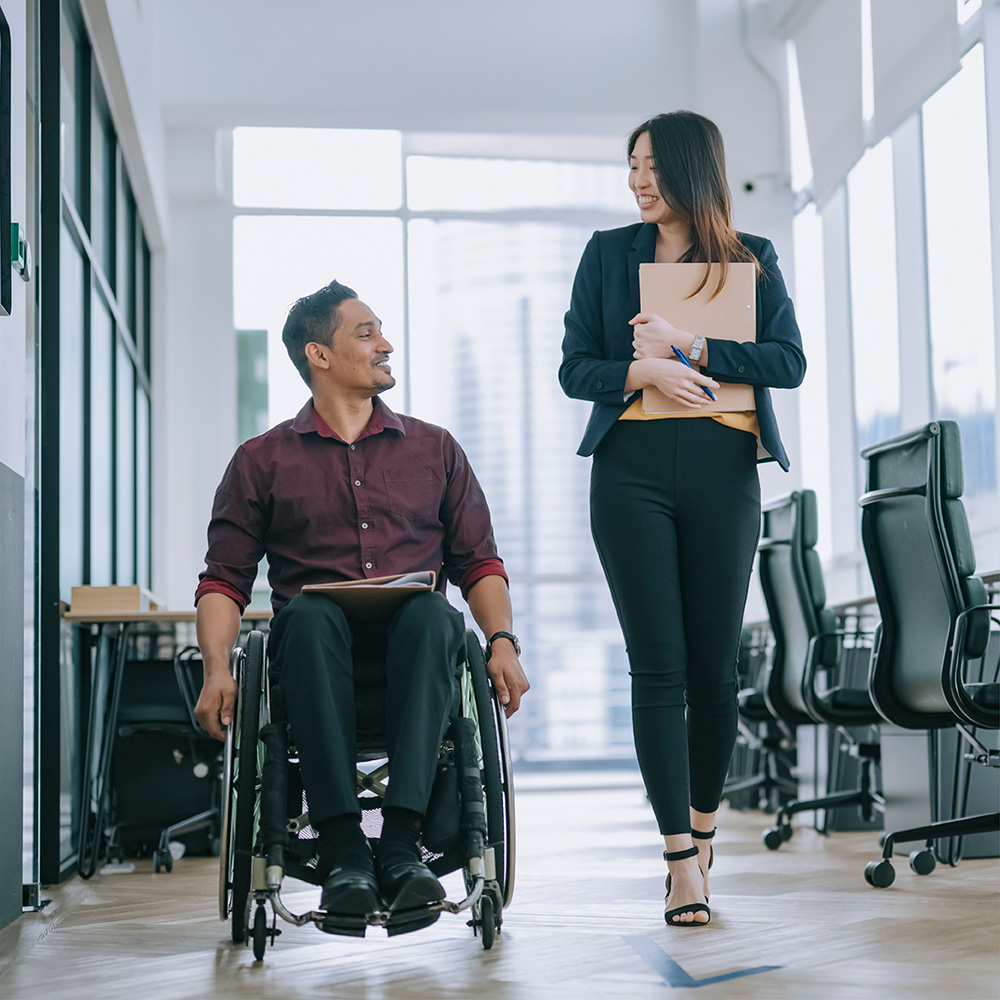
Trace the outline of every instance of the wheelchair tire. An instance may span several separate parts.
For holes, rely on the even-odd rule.
[[[494,942],[496,926],[496,919],[494,898],[491,893],[485,891],[480,901],[480,929],[482,944],[485,951],[492,948]]]
[[[258,738],[264,674],[264,638],[262,633],[254,631],[249,634],[238,678],[238,697],[235,725],[235,743],[233,757],[230,816],[231,832],[229,839],[228,868],[230,875],[231,936],[234,943],[244,943],[247,939],[249,919],[255,820],[259,782]]]
[[[483,650],[475,633],[469,630],[467,634],[466,652],[477,716],[482,752],[483,781],[486,812],[488,845],[494,848],[497,880],[501,888],[503,906],[509,906],[512,897],[514,868],[514,818],[510,760],[507,750],[506,718],[490,679]]]

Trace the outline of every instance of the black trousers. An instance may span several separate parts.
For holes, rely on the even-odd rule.
[[[385,721],[390,777],[384,805],[425,813],[430,794],[440,747],[457,691],[456,683],[465,633],[463,616],[437,591],[409,597],[387,622],[351,621],[336,604],[323,596],[299,594],[286,604],[273,619],[270,632],[271,684],[279,687],[301,762],[300,766],[312,825],[343,814],[360,812],[357,801],[356,766],[355,661],[373,660],[385,662]]]
[[[662,835],[684,833],[690,830],[689,806],[700,812],[714,812],[718,807],[737,732],[737,661],[738,643],[760,523],[760,490],[756,467],[756,439],[752,434],[724,426],[709,418],[618,421],[595,451],[591,484],[592,531],[626,641],[632,684],[633,731],[640,769]]]

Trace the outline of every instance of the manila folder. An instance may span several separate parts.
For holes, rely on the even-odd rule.
[[[719,264],[712,263],[707,283],[696,295],[692,295],[705,273],[705,263],[641,263],[639,269],[641,312],[657,314],[681,330],[708,338],[747,342],[756,340],[756,266],[750,262],[730,263],[726,283],[715,297],[711,298],[719,279]],[[723,382],[714,393],[718,399],[697,411],[671,403],[655,388],[648,387],[643,390],[643,408],[646,413],[675,413],[748,411],[755,409],[753,388],[749,385]]]
[[[338,604],[344,612],[356,617],[375,618],[394,611],[403,600],[418,593],[433,591],[436,581],[436,573],[432,571],[321,584],[309,584],[302,587],[302,592],[323,595]]]

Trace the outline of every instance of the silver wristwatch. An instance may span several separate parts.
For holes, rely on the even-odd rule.
[[[688,357],[691,362],[697,363],[702,355],[704,343],[704,338],[701,336],[695,336],[691,349],[688,353]]]

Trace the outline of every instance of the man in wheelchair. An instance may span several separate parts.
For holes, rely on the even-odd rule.
[[[261,558],[267,556],[274,613],[269,638],[270,680],[279,687],[300,759],[311,824],[319,836],[319,866],[324,880],[320,908],[330,913],[361,916],[385,906],[403,910],[444,899],[444,889],[421,859],[419,842],[441,741],[448,724],[464,636],[463,616],[443,596],[447,578],[459,586],[491,650],[488,669],[507,715],[513,715],[529,685],[519,662],[506,574],[497,554],[487,502],[463,451],[447,430],[391,411],[377,396],[395,384],[388,361],[393,348],[383,335],[380,320],[353,290],[335,281],[292,305],[282,333],[288,354],[313,394],[297,415],[239,446],[218,487],[208,532],[207,564],[196,592],[197,632],[206,674],[195,714],[206,731],[222,740],[233,721],[236,687],[228,665]],[[384,660],[386,677],[386,734],[391,778],[383,807],[383,825],[375,857],[361,828],[356,789],[354,661],[369,658]],[[349,619],[337,604],[321,595],[300,593],[303,585],[377,577],[426,570],[437,571],[437,589],[408,598],[388,620],[376,624]]]

